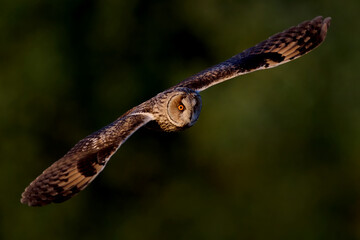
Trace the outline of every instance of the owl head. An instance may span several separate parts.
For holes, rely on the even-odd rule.
[[[180,130],[185,129],[193,125],[197,120],[199,116],[201,109],[201,99],[199,94],[195,91],[185,88],[179,88],[165,93],[162,99],[162,107],[159,113],[158,123],[161,129],[165,131],[176,131]]]

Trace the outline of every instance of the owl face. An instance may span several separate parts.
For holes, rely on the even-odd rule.
[[[166,129],[169,131],[174,131],[192,126],[197,120],[199,116],[201,109],[201,100],[200,96],[197,92],[188,90],[186,91],[177,91],[170,95],[167,102],[167,120],[173,125],[171,129]]]

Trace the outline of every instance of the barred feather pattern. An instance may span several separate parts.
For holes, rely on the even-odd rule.
[[[134,132],[152,119],[151,115],[138,113],[139,114],[132,114],[121,117],[113,123],[83,139],[78,143],[64,156],[49,167],[27,187],[22,195],[21,202],[30,206],[41,206],[53,202],[57,203],[62,202],[72,197],[87,186],[103,169],[110,158],[127,138]]]
[[[145,125],[156,125],[157,129],[169,132],[183,130],[192,126],[198,119],[202,106],[199,92],[209,87],[239,75],[277,66],[302,56],[321,44],[325,39],[330,22],[330,18],[317,17],[312,20],[304,22],[279,33],[231,58],[226,61],[205,70],[158,94],[154,97],[131,109],[111,124],[81,140],[64,156],[49,167],[26,188],[22,195],[21,202],[30,206],[41,206],[51,203],[57,203],[62,202],[72,197],[87,186],[104,168],[111,157],[119,148],[136,130]]]
[[[240,53],[221,63],[207,69],[186,79],[177,85],[175,87],[186,87],[198,91],[204,90],[214,85],[237,76],[263,69],[271,68],[298,58],[308,53],[322,43],[325,39],[331,18],[324,18],[319,16],[311,20],[303,22],[280,33],[275,34],[266,40]]]

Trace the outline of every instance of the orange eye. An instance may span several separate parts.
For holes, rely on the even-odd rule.
[[[182,111],[183,111],[185,107],[183,106],[185,105],[180,104],[178,107],[179,110]]]

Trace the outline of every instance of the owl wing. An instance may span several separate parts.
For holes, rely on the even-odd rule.
[[[174,87],[186,87],[198,91],[202,91],[211,86],[240,75],[263,69],[271,68],[295,59],[309,52],[321,44],[325,39],[331,18],[324,18],[319,16],[311,20],[303,22],[280,33],[275,34],[266,40],[242,52],[219,64],[209,68],[201,72],[186,79]]]
[[[49,167],[26,188],[22,195],[21,202],[30,206],[42,206],[53,202],[57,203],[62,202],[70,198],[83,189],[101,172],[111,157],[126,139],[134,133],[138,129],[150,121],[154,119],[151,113],[138,113],[127,113],[112,123],[100,130],[88,136],[80,141],[64,156]]]

